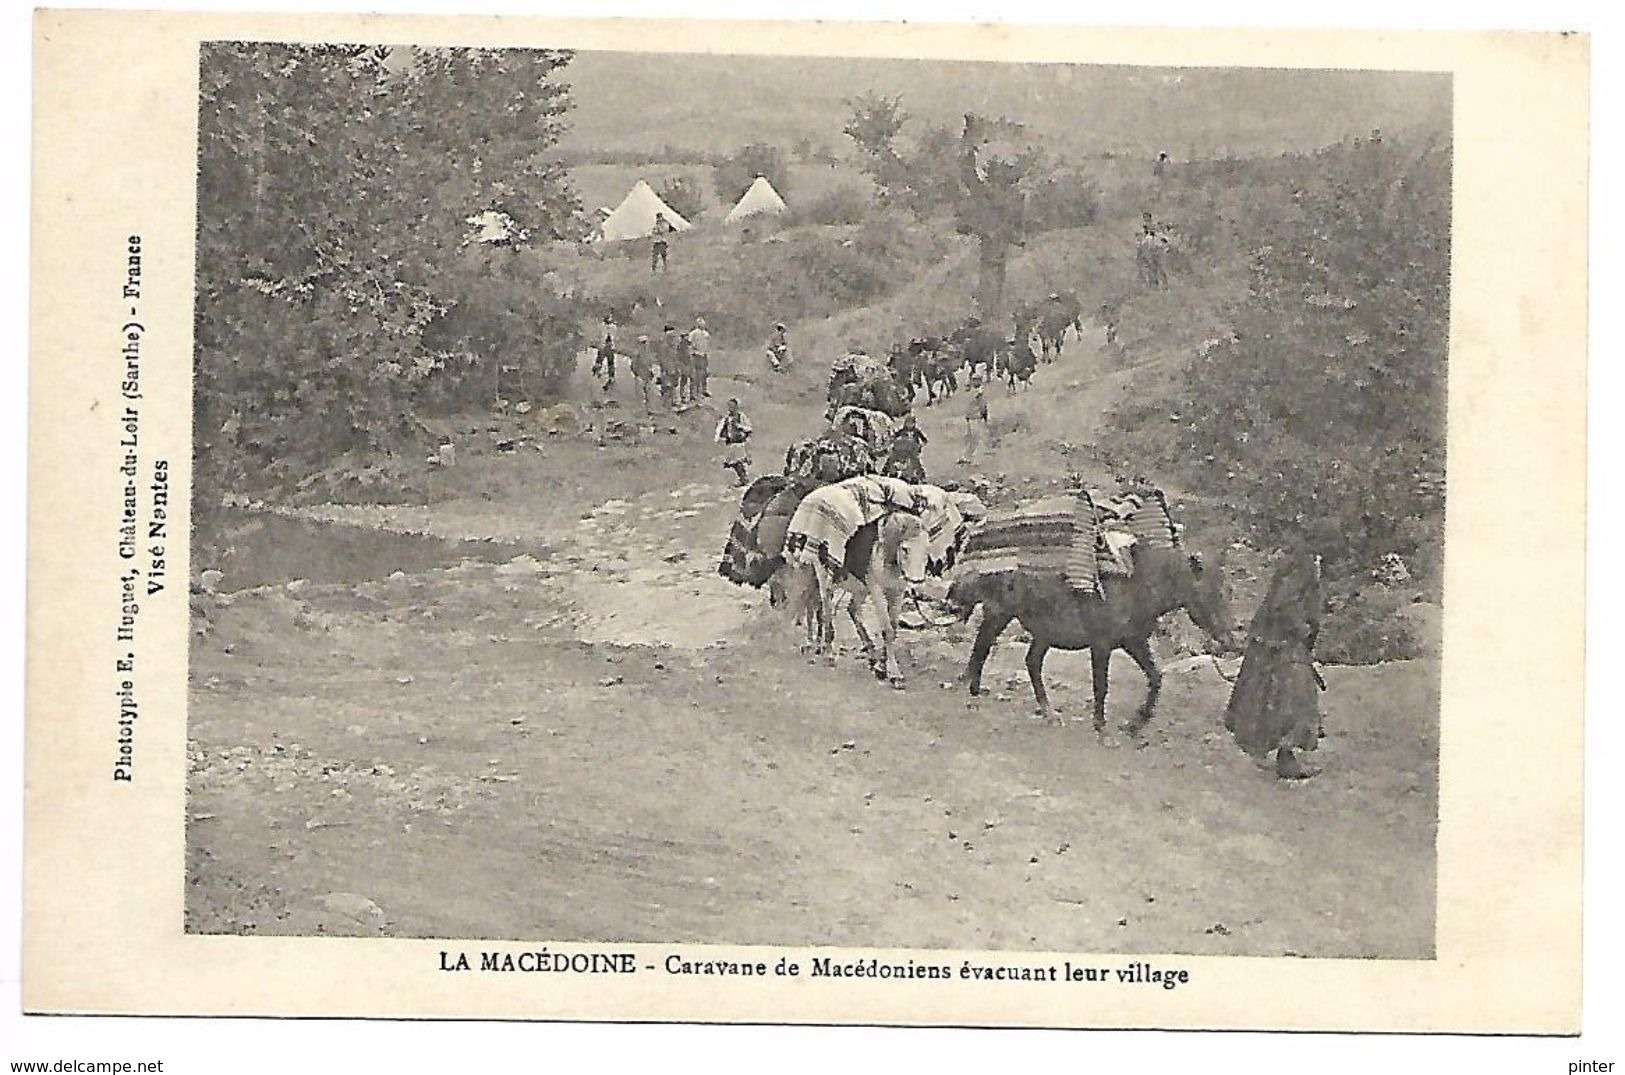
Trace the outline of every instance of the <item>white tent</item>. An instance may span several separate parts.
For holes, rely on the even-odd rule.
[[[601,224],[602,238],[608,242],[649,237],[654,227],[656,214],[663,214],[676,231],[685,231],[691,227],[689,222],[667,205],[646,182],[640,179],[617,208]]]
[[[787,208],[786,204],[765,176],[758,176],[752,184],[725,218],[725,223],[733,223],[750,216],[765,213],[776,214],[785,212]]]

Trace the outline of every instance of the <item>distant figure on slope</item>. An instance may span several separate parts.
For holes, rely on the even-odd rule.
[[[637,340],[637,348],[631,358],[631,367],[646,414],[653,413],[655,401],[658,397],[661,372],[659,363],[648,335],[638,335]]]
[[[602,388],[607,392],[612,388],[615,378],[615,347],[617,328],[613,310],[603,317],[599,332],[600,337],[593,368],[593,376],[606,375]]]
[[[896,477],[914,484],[923,484],[926,480],[921,454],[924,445],[928,443],[928,438],[918,427],[916,417],[911,414],[906,417],[894,438],[887,458],[882,469],[883,475]]]
[[[1226,709],[1225,724],[1245,752],[1260,760],[1274,753],[1275,772],[1282,779],[1302,779],[1314,774],[1298,760],[1295,751],[1317,749],[1321,725],[1317,690],[1325,688],[1312,660],[1324,599],[1318,558],[1306,542],[1286,555],[1273,576],[1267,595],[1249,627],[1245,656]]]
[[[663,377],[663,390],[668,408],[677,409],[684,405],[689,388],[689,379],[687,367],[686,341],[671,324],[665,324],[663,331],[660,361]]]
[[[776,372],[782,372],[790,365],[791,359],[785,323],[777,323],[774,328],[774,332],[768,344],[767,355],[771,369]]]
[[[735,470],[738,486],[748,485],[749,453],[745,446],[753,431],[747,417],[742,410],[738,399],[729,399],[726,412],[720,421],[715,434],[716,441],[724,445],[723,468]]]
[[[651,234],[651,272],[668,269],[669,236],[677,230],[663,214],[657,212]]]
[[[696,317],[694,328],[688,333],[686,338],[693,378],[695,396],[710,396],[708,388],[710,334],[707,329],[703,317]]]

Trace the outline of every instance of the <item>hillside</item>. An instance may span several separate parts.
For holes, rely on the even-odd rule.
[[[849,148],[840,130],[851,112],[844,101],[867,91],[902,96],[905,109],[923,119],[956,127],[967,110],[1023,121],[1054,153],[1072,160],[1113,153],[1151,157],[1161,150],[1178,159],[1302,151],[1373,129],[1448,128],[1452,95],[1447,77],[1423,73],[1153,68],[748,56],[580,52],[567,70],[575,104],[571,130],[559,147],[568,153],[647,152],[652,160],[670,159],[673,150],[720,152],[757,140],[791,149],[800,141],[840,154]]]

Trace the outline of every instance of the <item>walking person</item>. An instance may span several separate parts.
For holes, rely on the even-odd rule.
[[[738,486],[748,485],[749,453],[745,446],[753,431],[747,417],[742,410],[738,399],[729,399],[727,410],[719,422],[714,439],[725,446],[721,466],[735,471]]]
[[[981,378],[977,377],[971,381],[974,393],[968,404],[965,415],[966,425],[965,451],[959,462],[968,465],[974,465],[979,447],[988,427],[989,417],[988,406]]]
[[[1324,687],[1313,656],[1324,600],[1319,560],[1306,540],[1286,555],[1273,575],[1267,595],[1249,627],[1243,662],[1230,697],[1224,721],[1244,751],[1255,758],[1266,759],[1273,753],[1276,776],[1285,779],[1302,779],[1315,775],[1297,758],[1296,751],[1317,749],[1321,728],[1318,694]]]
[[[697,396],[709,397],[708,382],[710,334],[707,330],[703,317],[696,317],[694,327],[687,335],[687,342],[695,389]]]
[[[657,213],[651,233],[651,272],[666,270],[668,266],[669,238],[676,230],[663,213]]]

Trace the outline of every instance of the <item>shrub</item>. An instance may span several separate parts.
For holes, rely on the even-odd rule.
[[[732,207],[744,194],[758,176],[765,176],[782,197],[789,198],[791,193],[791,176],[788,157],[779,148],[763,143],[751,143],[722,158],[716,163],[713,177],[716,193],[723,204]]]
[[[686,178],[674,175],[663,182],[657,193],[662,200],[680,215],[692,223],[697,221],[703,216],[705,208],[704,201],[699,191]]]
[[[1427,655],[1430,641],[1421,636],[1414,621],[1405,616],[1406,609],[1416,603],[1414,593],[1372,584],[1344,596],[1333,595],[1317,640],[1316,653],[1318,659],[1336,664],[1371,664],[1394,660],[1412,659]]]
[[[1297,171],[1296,196],[1284,199],[1284,208],[1258,221],[1250,243],[1249,290],[1239,307],[1227,315],[1233,330],[1188,348],[1183,375],[1138,395],[1111,418],[1123,435],[1153,450],[1187,481],[1235,503],[1260,548],[1271,548],[1312,521],[1337,535],[1326,553],[1334,577],[1356,577],[1392,551],[1409,560],[1427,587],[1438,588],[1438,549],[1442,546],[1450,195],[1449,149],[1404,150],[1389,143],[1367,143],[1288,162]]]
[[[856,224],[862,221],[871,208],[870,200],[863,190],[851,183],[841,183],[828,189],[818,196],[797,206],[790,215],[790,223],[798,225],[835,226]]]

